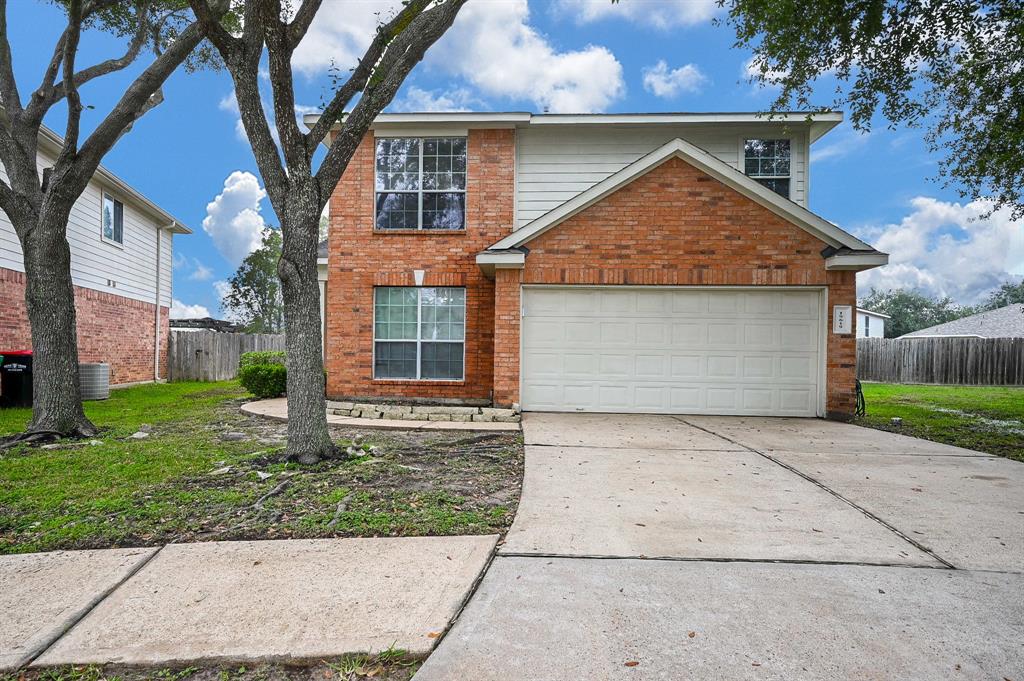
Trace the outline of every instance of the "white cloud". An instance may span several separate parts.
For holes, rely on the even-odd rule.
[[[198,260],[194,260],[195,268],[188,278],[194,281],[209,281],[213,276],[213,271]]]
[[[986,201],[976,201],[962,205],[927,197],[916,197],[909,202],[913,210],[898,223],[859,230],[860,235],[880,250],[890,254],[890,265],[860,274],[857,282],[862,291],[870,289],[917,288],[932,296],[947,296],[962,304],[976,303],[994,288],[1008,279],[1018,279],[1024,272],[1024,220],[1011,220],[1008,210],[997,211],[987,218],[979,217],[991,209]]]
[[[267,194],[253,174],[243,171],[234,171],[225,179],[223,191],[211,202],[207,204],[207,214],[202,223],[204,230],[212,239],[219,252],[233,265],[237,266],[247,255],[260,246],[262,233],[266,226],[260,211],[260,203]]]
[[[660,60],[653,66],[643,68],[643,81],[644,89],[658,97],[665,98],[674,98],[681,92],[698,92],[703,84],[707,82],[707,78],[695,64],[689,64],[670,70],[665,60]]]
[[[343,75],[356,64],[372,40],[379,22],[388,20],[401,5],[401,0],[345,0],[345,2],[330,2],[321,7],[303,40],[293,54],[292,65],[295,70],[310,76],[321,76],[333,65]]]
[[[426,90],[412,86],[402,98],[394,102],[393,107],[396,112],[446,112],[469,111],[473,110],[473,104],[480,104],[479,100],[475,99],[467,89],[463,88],[442,91]]]
[[[204,306],[187,304],[177,299],[172,299],[172,304],[170,310],[170,319],[188,319],[210,317],[210,311]]]
[[[532,101],[538,108],[556,112],[603,112],[625,92],[622,66],[611,51],[602,46],[588,45],[579,50],[560,51],[529,23],[529,9],[526,0],[489,0],[485,2],[468,3],[460,13],[453,27],[427,56],[431,66],[463,78],[485,96]]]
[[[606,47],[589,45],[577,50],[561,51],[530,24],[527,0],[478,0],[465,5],[452,28],[427,54],[428,66],[447,75],[461,77],[482,96],[531,101],[539,108],[557,112],[582,112],[603,111],[624,93],[622,66]],[[310,76],[324,75],[332,65],[342,74],[356,64],[374,34],[379,19],[386,19],[401,5],[397,0],[354,0],[344,3],[325,4],[292,59],[295,69]],[[457,108],[471,105],[452,96],[461,88],[455,87],[434,98],[449,96]]]
[[[557,8],[561,13],[571,14],[579,23],[584,23],[606,19],[618,19],[651,26],[661,29],[699,24],[706,22],[713,18],[717,11],[718,0],[623,0],[614,4],[609,0],[557,0]]]
[[[828,144],[814,146],[811,150],[810,159],[812,163],[845,157],[863,147],[871,136],[869,132],[862,133],[848,129],[844,134],[838,137],[835,141]]]
[[[172,265],[173,269],[181,269],[187,266],[189,262],[189,258],[183,254],[179,252],[175,252],[173,256],[173,261]]]
[[[241,118],[236,96],[233,89],[231,92],[224,96],[218,104],[218,108],[223,111],[233,114],[235,121],[235,134],[238,139],[248,144],[248,138]]]

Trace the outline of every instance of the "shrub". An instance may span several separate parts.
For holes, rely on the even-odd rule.
[[[286,361],[286,353],[283,351],[255,351],[240,354],[239,369],[252,365],[267,364],[285,365]]]
[[[283,364],[277,363],[255,363],[241,366],[239,373],[239,379],[243,387],[251,393],[262,399],[278,397],[286,392],[287,370]]]

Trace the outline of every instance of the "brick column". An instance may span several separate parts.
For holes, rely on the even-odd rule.
[[[856,369],[856,340],[855,313],[852,321],[850,334],[836,334],[832,332],[833,324],[832,316],[834,305],[849,305],[854,311],[856,307],[856,273],[852,271],[831,271],[826,274],[828,284],[827,343],[826,416],[832,419],[847,420],[854,416],[856,404],[855,391]]]
[[[520,355],[521,291],[522,269],[496,269],[495,274],[494,380],[493,399],[495,406],[508,407],[519,402],[520,368]]]

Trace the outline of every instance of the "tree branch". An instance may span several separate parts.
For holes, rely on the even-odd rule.
[[[146,42],[150,26],[150,19],[151,3],[147,2],[137,10],[138,27],[124,55],[118,58],[109,59],[84,69],[74,74],[74,85],[79,87],[92,80],[110,73],[122,70],[135,61]],[[63,88],[63,83],[59,83],[53,88],[59,90]],[[58,94],[54,101],[60,100]]]
[[[301,6],[288,26],[287,33],[287,40],[290,50],[294,50],[305,36],[322,3],[322,0],[304,0]]]
[[[63,86],[64,96],[67,102],[67,119],[64,138],[64,144],[56,162],[55,166],[63,165],[73,158],[78,148],[78,144],[82,106],[77,88],[74,79],[75,62],[81,34],[82,22],[82,5],[81,0],[71,0],[68,10],[68,27],[67,38],[64,42],[63,68],[64,78]]]
[[[87,182],[103,157],[122,135],[144,114],[162,101],[161,87],[166,80],[205,37],[200,22],[196,21],[187,27],[176,38],[128,87],[118,102],[87,139],[79,151],[75,167],[79,183]]]
[[[339,180],[352,155],[375,118],[391,101],[408,74],[423,57],[427,49],[437,41],[450,27],[466,0],[444,0],[435,6],[421,13],[407,26],[401,29],[394,39],[387,47],[379,63],[373,70],[358,104],[344,122],[341,130],[332,143],[315,176],[318,186],[322,205]]]
[[[334,96],[321,113],[320,118],[307,135],[307,154],[312,156],[317,146],[321,143],[353,97],[364,88],[385,50],[403,26],[407,26],[411,21],[420,15],[429,4],[431,0],[414,0],[406,5],[393,19],[380,28],[350,77]]]
[[[227,4],[222,0],[214,0],[219,4],[213,9],[207,0],[188,0],[190,5],[206,36],[222,55],[226,62],[230,56],[234,54],[238,47],[239,40],[230,34],[221,24],[220,19],[227,10]],[[249,5],[255,4],[250,1]]]
[[[20,96],[13,70],[12,58],[8,33],[6,0],[0,0],[0,104],[7,110],[8,114],[16,116],[20,114],[22,110]]]
[[[291,63],[293,48],[289,38],[289,27],[280,20],[281,8],[280,0],[272,0],[266,3],[266,12],[264,16],[264,36],[266,41],[275,121],[287,165],[291,168],[308,167],[310,161],[305,153],[305,141],[295,116],[293,77]]]

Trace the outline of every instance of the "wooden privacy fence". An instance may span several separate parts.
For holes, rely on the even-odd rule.
[[[857,340],[857,375],[860,380],[894,383],[948,384],[955,385],[1024,385],[1024,338],[937,338],[891,339],[867,338]]]
[[[284,334],[260,334],[226,333],[211,331],[184,331],[172,329],[169,337],[168,367],[169,381],[212,381],[229,380],[237,377],[239,358],[242,353],[252,351],[285,350],[285,338]]]

